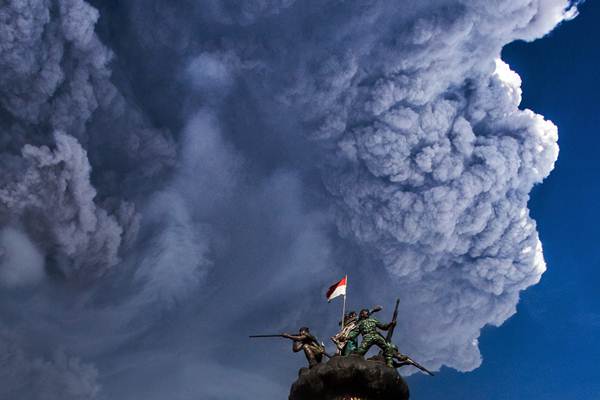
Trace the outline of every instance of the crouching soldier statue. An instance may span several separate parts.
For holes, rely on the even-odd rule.
[[[302,327],[297,335],[293,335],[285,333],[280,336],[293,340],[292,351],[297,352],[303,350],[306,358],[309,364],[309,369],[322,362],[324,354],[326,354],[324,346],[318,342],[317,338],[311,334],[308,327]]]
[[[281,337],[289,339],[293,341],[292,349],[295,353],[303,350],[306,358],[309,364],[309,369],[322,362],[324,355],[330,356],[326,352],[323,344],[319,343],[316,337],[311,334],[308,327],[303,327],[299,329],[298,334],[294,335],[286,333],[280,334],[254,335],[248,336],[251,338],[268,338]]]

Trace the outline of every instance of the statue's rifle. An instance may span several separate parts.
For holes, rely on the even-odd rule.
[[[249,338],[271,338],[278,337],[289,338],[285,335],[281,334],[270,334],[272,335],[266,334],[268,335],[249,335]],[[313,336],[311,334],[311,340],[316,344],[322,348],[323,354],[329,358],[332,358],[332,355],[331,355],[326,352],[324,343],[319,343],[317,339]]]
[[[430,371],[418,363],[408,356],[404,355],[401,355],[402,362],[399,363],[398,366],[409,365],[411,365],[417,368],[431,376],[435,375]]]
[[[397,365],[398,367],[404,365],[411,365],[430,375],[431,377],[435,375],[430,371],[418,363],[408,356],[399,354],[394,346],[397,355],[400,355],[402,362]],[[399,303],[399,299],[397,299],[395,304],[394,313],[393,311],[392,321],[394,324],[388,329],[387,334],[385,339],[391,346],[391,341],[395,326],[395,324],[397,321]],[[382,354],[382,352],[379,353]]]
[[[397,297],[391,323],[393,323],[389,328],[387,331],[386,338],[385,336],[385,341],[391,345],[391,340],[394,330],[395,326],[395,322],[397,321],[399,302],[399,300]],[[381,356],[383,355],[383,351],[382,349],[379,353],[380,357]]]
[[[286,337],[282,334],[273,334],[271,335],[250,335],[249,338],[265,338],[282,337]]]
[[[391,343],[391,340],[394,332],[395,324],[397,321],[399,303],[399,299],[396,299],[395,307],[394,310],[392,318],[392,326],[388,329],[387,333],[386,338],[385,337],[386,342]]]

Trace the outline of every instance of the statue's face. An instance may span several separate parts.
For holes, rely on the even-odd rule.
[[[361,319],[368,318],[369,316],[369,312],[366,310],[362,310],[360,313],[360,317]]]
[[[309,332],[309,330],[307,329],[302,329],[298,332],[301,334],[308,334]]]
[[[351,312],[350,314],[349,312],[348,318],[349,318],[351,319],[356,317],[356,312]]]

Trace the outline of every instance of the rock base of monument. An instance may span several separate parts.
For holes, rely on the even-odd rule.
[[[290,393],[289,400],[405,400],[409,398],[409,390],[407,385],[394,368],[389,367],[379,360],[366,360],[358,356],[335,356],[327,362],[318,365],[310,369],[306,368],[301,368],[297,381],[292,385]]]

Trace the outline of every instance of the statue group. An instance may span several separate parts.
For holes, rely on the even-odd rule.
[[[432,376],[431,372],[408,356],[401,353],[391,340],[397,321],[398,306],[399,302],[397,300],[392,319],[388,324],[381,323],[372,315],[382,310],[382,307],[378,306],[371,309],[362,309],[358,314],[353,310],[344,315],[343,321],[340,322],[341,330],[331,338],[336,346],[336,356],[360,356],[364,357],[373,346],[379,347],[379,355],[373,358],[382,359],[389,368],[397,368],[407,365],[411,365]],[[296,352],[304,351],[310,369],[321,363],[325,357],[333,357],[326,352],[325,345],[313,335],[308,327],[302,327],[297,334],[286,333],[275,335],[255,335],[249,337],[283,337],[293,341],[292,350]],[[382,335],[382,331],[387,331],[386,337]]]

